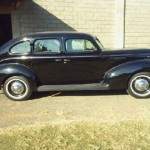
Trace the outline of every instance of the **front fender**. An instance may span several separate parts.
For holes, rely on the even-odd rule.
[[[113,68],[107,71],[104,77],[104,82],[108,84],[109,84],[111,90],[112,89],[126,89],[128,85],[128,82],[131,77],[132,76],[137,73],[145,71],[148,72],[150,72],[150,60],[148,59],[143,59],[145,60],[140,60],[129,62],[123,63],[125,64],[120,64],[120,65]]]
[[[2,64],[4,65],[0,65],[0,85],[2,86],[4,84],[5,80],[9,78],[9,77],[16,76],[25,76],[23,77],[27,78],[31,85],[33,90],[36,90],[36,85],[37,79],[35,75],[30,68],[27,67],[23,65],[13,64]]]

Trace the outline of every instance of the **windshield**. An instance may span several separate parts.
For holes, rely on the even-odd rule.
[[[95,39],[98,45],[101,49],[104,49],[104,47],[98,38],[96,37]]]

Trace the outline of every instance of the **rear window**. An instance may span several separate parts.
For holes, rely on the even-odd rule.
[[[17,44],[10,49],[10,52],[13,54],[26,54],[30,53],[31,50],[30,43],[29,41],[24,41],[26,42],[22,42]]]

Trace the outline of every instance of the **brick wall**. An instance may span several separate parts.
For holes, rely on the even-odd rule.
[[[126,3],[126,7],[125,24],[125,43],[126,47],[150,47],[150,0],[127,0]]]
[[[62,0],[24,0],[18,10],[14,10],[12,13],[13,33],[15,37],[29,33],[46,31],[63,30],[75,31],[75,30],[92,34],[97,35],[105,47],[113,47],[117,48],[125,46],[126,47],[150,47],[150,0]]]
[[[19,19],[20,34],[22,35],[34,32],[61,30],[66,30],[73,31],[75,30],[83,32],[91,33],[98,36],[101,40],[104,45],[108,47],[114,47],[115,45],[115,40],[114,42],[115,34],[115,13],[116,1],[114,0],[63,0],[65,1],[59,0],[24,0],[20,8],[16,11],[15,15],[17,15]]]

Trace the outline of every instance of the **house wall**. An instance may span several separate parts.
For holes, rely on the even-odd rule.
[[[37,0],[29,1],[31,0],[27,0],[23,1],[19,9],[19,10],[14,11],[13,17],[14,15],[18,19],[19,25],[17,25],[18,33],[21,35],[27,34],[32,32],[51,31],[56,31],[54,30],[61,31],[65,30],[74,31],[78,31],[90,33],[98,36],[101,40],[104,45],[108,47],[114,47],[115,45],[115,40],[114,42],[115,34],[115,26],[116,8],[115,10],[116,4],[116,0],[79,0],[81,1],[75,0]],[[14,30],[14,37],[19,35]]]
[[[36,32],[49,31],[67,31],[65,30],[74,31],[79,31],[93,34],[99,37],[99,38],[105,47],[117,48],[128,47],[150,47],[150,0],[62,0],[22,0],[20,7],[16,10],[12,10],[13,37],[16,37],[30,33]]]
[[[150,0],[126,0],[126,5],[125,22],[125,43],[126,47],[150,47]]]

